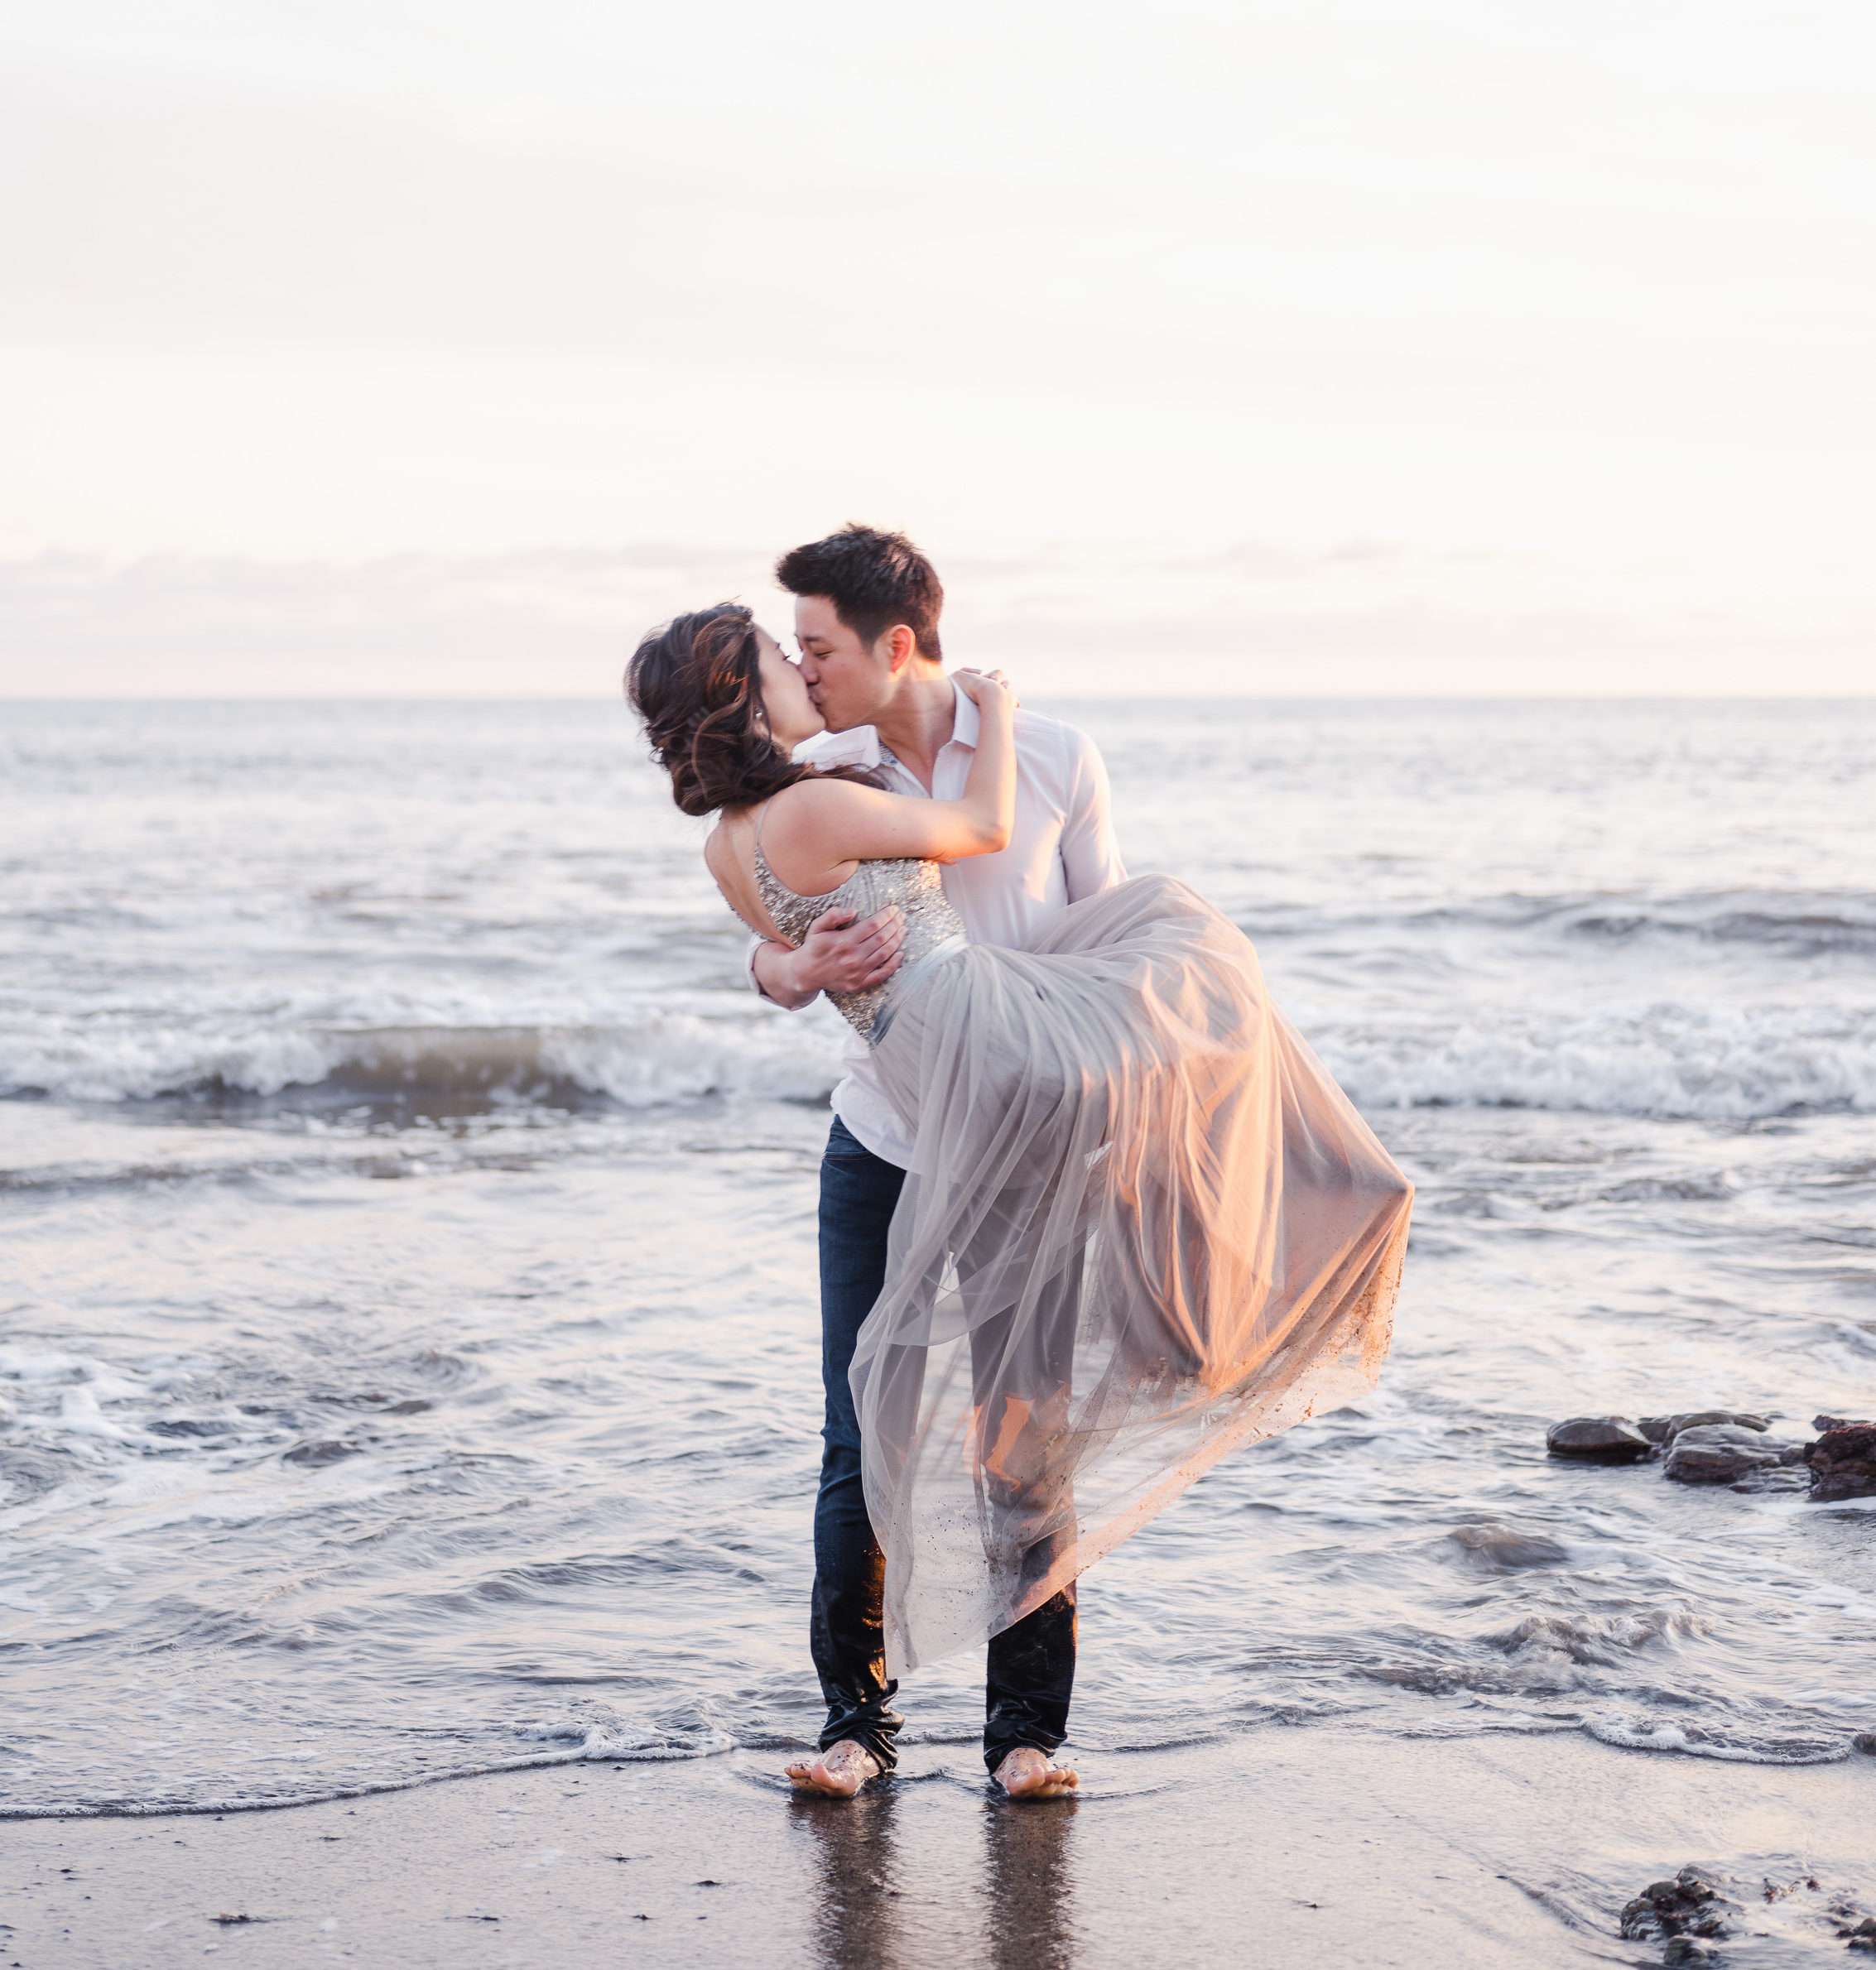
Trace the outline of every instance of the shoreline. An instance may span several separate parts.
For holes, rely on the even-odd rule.
[[[1692,1862],[1710,1871],[1737,1903],[1740,1948],[1768,1962],[1843,1957],[1830,1904],[1876,1913],[1876,1864],[1866,1834],[1876,1811],[1876,1757],[1799,1766],[1730,1764],[1608,1747],[1575,1732],[1484,1738],[1389,1738],[1326,1726],[1265,1730],[1218,1747],[1089,1756],[1075,1798],[1016,1805],[991,1795],[968,1750],[913,1747],[897,1776],[848,1803],[792,1797],[776,1751],[677,1761],[546,1764],[288,1809],[11,1819],[5,1828],[0,1963],[27,1970],[156,1970],[212,1953],[257,1966],[315,1956],[388,1964],[561,1965],[628,1936],[640,1962],[956,1969],[962,1963],[1102,1970],[1157,1962],[1241,1966],[1252,1935],[1259,1966],[1653,1963],[1662,1946],[1620,1939],[1619,1910],[1647,1884]]]
[[[772,1765],[777,1773],[812,1748],[806,1740],[769,1745],[735,1743],[722,1750],[661,1753],[568,1751],[287,1798],[216,1800],[201,1804],[94,1804],[36,1807],[0,1805],[0,1828],[52,1822],[228,1819],[376,1802],[402,1795],[487,1780],[613,1769],[651,1772],[725,1764],[758,1780]],[[1787,1757],[1765,1757],[1722,1749],[1702,1751],[1669,1741],[1654,1742],[1598,1732],[1579,1723],[1550,1726],[1508,1727],[1470,1733],[1382,1732],[1373,1741],[1387,1743],[1436,1742],[1487,1744],[1577,1737],[1606,1749],[1730,1770],[1742,1766],[1797,1771],[1876,1758],[1876,1731],[1844,1739],[1840,1748]],[[944,1761],[969,1756],[977,1740],[921,1737],[901,1741],[900,1777],[906,1777],[915,1759],[923,1759],[950,1777],[959,1777]],[[1097,1763],[1166,1756],[1191,1749],[1193,1740],[1178,1739],[1153,1751],[1092,1749],[1086,1754]],[[1222,1754],[1229,1748],[1201,1737],[1202,1749]],[[1071,1740],[1059,1755],[1073,1760],[1078,1751]]]

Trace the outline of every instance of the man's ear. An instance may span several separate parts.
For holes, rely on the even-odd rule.
[[[916,636],[907,625],[899,624],[890,630],[883,639],[891,673],[896,677],[901,674],[916,651]]]

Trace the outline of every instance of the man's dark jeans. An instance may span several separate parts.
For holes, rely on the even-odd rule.
[[[883,1600],[884,1561],[867,1515],[861,1482],[859,1428],[848,1377],[858,1333],[884,1284],[888,1230],[905,1173],[867,1150],[837,1117],[832,1126],[820,1175],[820,1243],[825,1413],[823,1463],[815,1520],[815,1569],[810,1641],[830,1714],[820,1742],[823,1751],[843,1738],[860,1742],[887,1771],[896,1764],[895,1739],[903,1720],[890,1706],[897,1685],[884,1675]],[[988,1644],[984,1759],[992,1772],[1013,1748],[1027,1745],[1051,1753],[1065,1738],[1076,1656],[1075,1595],[1072,1585]]]

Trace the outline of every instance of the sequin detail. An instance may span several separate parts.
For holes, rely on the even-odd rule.
[[[943,892],[940,864],[922,858],[862,861],[853,876],[830,893],[814,897],[801,896],[781,882],[766,862],[758,841],[753,847],[753,870],[758,893],[784,940],[799,949],[813,923],[828,910],[849,911],[863,918],[892,904],[899,906],[907,921],[899,968],[882,984],[863,992],[825,995],[869,1045],[878,1045],[891,1015],[929,959],[940,959],[964,944],[963,922]]]

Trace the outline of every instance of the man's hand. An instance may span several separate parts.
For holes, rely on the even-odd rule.
[[[847,993],[874,987],[889,978],[897,967],[905,928],[903,913],[894,905],[857,921],[850,911],[828,911],[817,919],[798,950],[771,940],[758,949],[753,962],[754,975],[763,995],[790,1010],[804,1007],[823,990]]]

